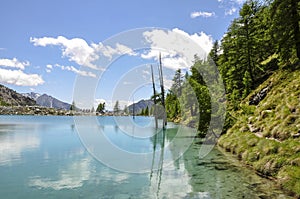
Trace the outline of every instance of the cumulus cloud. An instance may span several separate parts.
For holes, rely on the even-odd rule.
[[[19,61],[15,58],[11,59],[0,59],[0,66],[7,67],[16,68],[20,68],[18,69],[24,70],[26,66],[28,66],[31,64],[28,61],[22,62]]]
[[[171,69],[175,70],[179,68],[182,69],[186,69],[190,67],[193,63],[187,63],[187,60],[192,60],[195,54],[195,50],[190,47],[197,45],[202,48],[202,51],[197,53],[200,58],[205,59],[207,55],[211,49],[213,44],[213,40],[211,36],[208,35],[203,32],[191,34],[185,32],[185,31],[176,28],[170,31],[157,30],[148,31],[143,34],[147,42],[150,43],[151,47],[149,51],[140,55],[144,59],[152,59],[157,60],[158,58],[159,52],[163,52],[161,54],[162,61],[164,66]],[[184,56],[180,53],[185,51],[185,55],[188,55],[188,57],[182,57]],[[168,52],[164,52],[161,48],[165,49],[163,50],[168,50]]]
[[[17,70],[1,69],[0,67],[0,82],[3,83],[11,84],[19,86],[36,86],[44,83],[44,81],[41,76],[40,76],[37,74],[27,74],[25,73],[21,70]]]
[[[57,64],[54,66],[61,68],[63,70],[70,71],[75,73],[81,76],[91,77],[95,78],[96,76],[96,74],[92,73],[92,72],[80,70],[78,69],[73,66],[64,66]]]
[[[87,44],[85,40],[79,38],[69,39],[66,38],[62,36],[58,36],[57,38],[48,37],[38,38],[30,38],[30,42],[35,46],[40,46],[44,47],[50,45],[54,45],[61,46],[62,48],[62,53],[63,57],[68,57],[70,61],[73,61],[82,66],[91,67],[89,68],[97,69],[97,68],[92,62],[98,58],[97,54],[95,54],[94,49]]]
[[[215,13],[213,12],[204,12],[200,11],[198,12],[192,12],[190,15],[191,18],[204,17],[205,18],[214,17],[215,15]]]
[[[87,67],[98,70],[101,69],[93,63],[99,58],[99,54],[101,54],[107,58],[111,59],[115,55],[120,55],[124,54],[131,55],[135,55],[132,49],[117,42],[116,46],[103,45],[101,42],[97,44],[93,43],[89,45],[84,39],[78,38],[68,39],[62,36],[58,36],[57,38],[50,37],[36,38],[30,38],[30,42],[35,46],[40,46],[44,47],[50,45],[61,46],[62,52],[63,57],[69,58],[69,60],[74,62],[81,66]]]

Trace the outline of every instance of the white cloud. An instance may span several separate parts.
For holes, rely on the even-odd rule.
[[[190,15],[191,18],[204,17],[205,18],[214,17],[215,15],[215,13],[213,12],[204,12],[200,11],[198,12],[192,12]]]
[[[28,66],[31,64],[28,61],[22,62],[19,61],[15,58],[11,59],[0,59],[0,66],[7,67],[16,68],[20,68],[18,69],[24,70],[26,66]]]
[[[247,0],[232,0],[235,2],[241,5]]]
[[[53,68],[54,67],[50,64],[47,64],[46,67],[46,71],[47,73],[51,73]]]
[[[0,67],[0,82],[3,83],[11,84],[19,86],[36,86],[44,83],[44,81],[41,76],[40,76],[37,74],[27,74],[20,70],[15,70],[1,69]]]
[[[212,47],[213,41],[212,37],[208,35],[203,32],[191,34],[189,34],[182,30],[176,28],[170,31],[157,30],[149,31],[144,33],[144,38],[145,36],[146,41],[150,43],[151,47],[150,51],[141,55],[142,59],[153,59],[157,60],[158,58],[159,52],[162,52],[162,61],[164,66],[168,68],[176,70],[177,68],[185,69],[189,68],[192,64],[192,62],[188,63],[187,64],[187,60],[192,60],[195,54],[195,50],[192,46],[197,46],[202,48],[202,52],[197,52],[198,56],[204,60]],[[189,57],[185,57],[182,53],[183,51]],[[163,51],[168,50],[168,53]]]
[[[226,9],[225,11],[225,15],[233,15],[237,10],[237,8],[235,7],[230,8],[232,9]]]
[[[95,99],[94,101],[94,105],[95,109],[98,107],[99,103],[105,103],[106,105],[106,100],[102,99]]]
[[[177,28],[176,28],[172,30],[185,36],[190,38],[191,39],[196,43],[207,53],[209,53],[213,45],[213,38],[205,33],[201,31],[200,33],[195,33],[191,35],[185,32],[184,31]]]
[[[116,44],[115,48],[114,48],[110,46],[105,46],[101,43],[97,44],[92,44],[92,46],[95,50],[96,52],[100,52],[106,57],[110,59],[115,55],[120,55],[125,54],[133,56],[136,55],[132,49],[126,46],[119,43],[116,43]]]
[[[50,37],[36,38],[30,38],[30,42],[34,44],[34,46],[40,46],[44,47],[49,45],[62,46],[62,53],[63,57],[68,57],[70,62],[71,60],[81,66],[87,67],[98,70],[101,69],[100,67],[95,65],[94,63],[99,57],[99,53],[106,57],[110,59],[115,55],[120,55],[124,54],[131,55],[135,55],[132,49],[126,46],[119,43],[114,47],[107,45],[103,45],[101,42],[97,44],[93,43],[89,45],[84,39],[78,38],[68,39],[62,36],[58,36],[57,38]]]
[[[38,38],[30,38],[30,42],[34,44],[34,46],[40,46],[44,47],[48,45],[57,45],[62,47],[62,54],[64,57],[68,57],[70,61],[73,61],[82,66],[91,67],[89,68],[97,69],[97,68],[92,62],[96,60],[98,57],[93,48],[88,45],[85,40],[78,38],[68,39],[62,36],[58,36],[57,38],[48,37]]]
[[[82,76],[91,77],[95,78],[97,76],[94,73],[87,71],[80,70],[76,68],[73,66],[64,66],[57,64],[54,66],[61,68],[63,70],[70,71]]]

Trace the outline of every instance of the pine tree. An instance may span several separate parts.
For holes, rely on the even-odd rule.
[[[149,116],[149,110],[148,106],[147,106],[144,112],[145,117],[146,116]]]
[[[273,0],[271,6],[272,30],[274,37],[274,41],[277,45],[277,48],[281,55],[283,60],[287,61],[294,55],[300,60],[300,31],[299,26],[300,16],[299,12],[300,12],[299,5],[300,0]]]
[[[114,106],[113,111],[115,114],[118,114],[120,110],[119,103],[119,101],[117,100]]]
[[[181,69],[177,69],[179,70],[176,70],[173,80],[173,83],[170,90],[173,94],[180,96],[181,95],[182,87],[183,77],[181,73]]]
[[[74,101],[73,100],[71,107],[70,105],[70,109],[71,111],[75,111],[77,109]]]
[[[97,106],[96,112],[100,113],[104,113],[105,109],[105,102],[101,103],[99,103],[98,108]]]

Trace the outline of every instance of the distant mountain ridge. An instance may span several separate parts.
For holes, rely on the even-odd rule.
[[[32,106],[36,105],[36,103],[33,99],[18,93],[15,91],[5,86],[0,84],[0,106]]]
[[[145,99],[139,101],[139,102],[129,105],[128,108],[129,113],[132,113],[133,112],[133,108],[134,110],[134,114],[138,114],[141,113],[142,110],[147,108],[148,107],[150,111],[151,108],[154,104],[155,103],[151,100],[143,100]],[[134,108],[133,107],[134,105]]]
[[[36,101],[37,105],[43,106],[46,107],[58,109],[62,109],[69,110],[71,105],[65,102],[63,102],[53,97],[46,94],[42,94],[42,95],[38,93],[31,92],[29,93],[24,93],[21,95],[29,97],[34,100]]]
[[[39,96],[40,98],[41,94],[32,92],[28,93],[22,93],[22,95],[30,98],[36,101]]]

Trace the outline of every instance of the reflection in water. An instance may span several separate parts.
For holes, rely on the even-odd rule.
[[[155,193],[155,198],[201,198],[203,199],[210,198],[210,194],[207,192],[202,192],[192,193],[192,187],[190,184],[190,177],[186,171],[184,163],[182,159],[178,155],[184,153],[185,146],[181,146],[178,142],[185,143],[182,139],[176,139],[177,128],[168,128],[157,133],[151,138],[153,145],[153,151],[158,151],[159,149],[160,153],[153,153],[153,160],[152,165],[155,165],[154,161],[158,159],[158,165],[157,169],[153,169],[153,166],[149,175],[150,179],[151,192]],[[169,153],[165,151],[169,149],[174,159],[173,164],[164,166],[164,153]],[[159,154],[159,158],[155,157],[155,154]],[[157,150],[157,145],[161,146]],[[165,144],[167,140],[167,145]]]
[[[22,153],[26,151],[33,150],[39,147],[40,143],[40,139],[36,136],[34,132],[36,129],[33,125],[33,127],[26,125],[19,126],[15,125],[0,125],[0,166],[3,165],[8,165],[21,160],[22,158]],[[26,128],[29,133],[22,133],[21,130]],[[15,132],[21,132],[17,135],[16,136]]]
[[[159,142],[160,146],[160,155],[157,172],[157,180],[156,178],[157,182],[158,180],[157,187],[156,195],[158,198],[160,189],[162,173],[163,169],[164,154],[165,146],[165,129],[162,130],[154,135],[152,140],[153,144],[153,156],[151,168],[150,177],[150,184],[153,174],[153,169],[155,159],[156,149],[157,142]]]
[[[152,151],[151,173],[132,174],[111,169],[92,158],[83,146],[75,132],[74,121],[69,117],[44,117],[0,116],[0,196],[7,199],[14,198],[52,198],[198,198],[231,198],[288,198],[269,181],[261,178],[252,172],[239,166],[239,164],[226,157],[222,153],[215,149],[205,158],[199,159],[199,145],[193,144],[185,153],[187,137],[178,136],[178,127],[169,123],[166,131],[159,131],[149,125],[143,135],[148,135],[151,131],[153,136],[143,139],[134,139],[136,135],[140,135],[140,128],[125,123],[117,130],[112,118],[102,117],[99,125],[95,129],[105,131],[107,136],[117,145],[136,152]],[[136,117],[135,122],[148,123],[142,118]],[[123,136],[123,129],[131,131],[130,135]],[[116,158],[112,153],[111,158]],[[187,127],[184,131],[190,131]]]
[[[91,159],[84,159],[79,162],[80,161],[75,161],[71,163],[60,171],[57,177],[53,176],[51,178],[47,177],[35,176],[29,178],[31,178],[29,181],[29,186],[39,188],[37,189],[46,188],[51,188],[55,190],[68,189],[72,189],[77,188],[82,186],[84,182],[85,181],[89,180],[91,175],[90,163]]]
[[[230,157],[227,157],[216,149],[213,149],[206,157],[202,158],[199,157],[199,151],[202,145],[192,144],[189,150],[186,151],[181,158],[177,159],[178,155],[184,147],[182,147],[180,143],[184,143],[183,138],[176,138],[176,128],[171,128],[156,134],[155,134],[151,140],[153,144],[153,151],[157,151],[157,145],[160,146],[159,166],[156,172],[153,168],[149,174],[151,189],[155,194],[157,198],[216,198],[220,199],[225,198],[235,199],[244,198],[289,198],[272,182],[257,175],[252,171],[245,168],[236,160]],[[164,152],[167,146],[170,151],[174,160],[173,165],[164,166]],[[155,160],[158,160],[153,153],[153,166]]]

